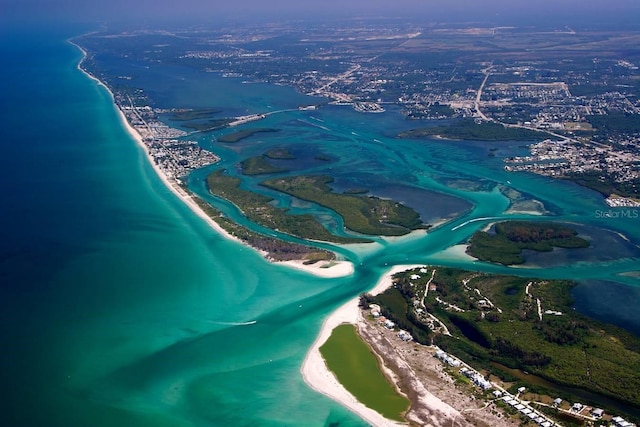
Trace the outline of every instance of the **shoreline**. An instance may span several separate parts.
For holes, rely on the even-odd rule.
[[[310,272],[316,276],[326,278],[335,278],[348,276],[353,274],[355,270],[352,262],[340,260],[320,261],[310,264],[304,264],[305,260],[291,260],[287,261],[276,261],[272,263],[275,265],[283,265],[295,269],[307,272]]]
[[[385,418],[377,412],[361,403],[342,386],[333,374],[326,366],[319,349],[329,338],[334,328],[346,322],[357,326],[363,320],[358,306],[359,298],[355,297],[344,304],[330,314],[324,321],[316,339],[307,353],[300,370],[305,383],[314,390],[330,398],[345,407],[365,420],[375,426],[391,427],[407,425],[402,423]],[[392,285],[392,277],[395,273],[422,266],[420,265],[397,265],[388,270],[368,293],[376,295],[383,292]],[[382,365],[383,371],[388,369]]]
[[[82,73],[107,91],[112,100],[112,104],[117,112],[122,125],[129,135],[143,151],[147,161],[165,186],[195,214],[206,222],[213,230],[226,239],[232,240],[261,253],[258,249],[252,247],[228,232],[210,217],[194,200],[191,194],[181,187],[175,179],[169,179],[162,171],[154,161],[140,134],[128,121],[125,115],[116,103],[114,94],[106,84],[83,68],[82,64],[87,56],[87,51],[70,39],[66,40],[81,51],[82,57],[75,67]],[[329,266],[319,263],[304,265],[303,260],[276,262],[272,264],[283,265],[312,274],[319,277],[328,278],[333,278],[347,276],[353,274],[354,268],[353,263],[346,261],[331,261]]]

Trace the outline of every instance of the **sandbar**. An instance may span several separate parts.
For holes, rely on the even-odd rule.
[[[291,260],[287,261],[273,262],[277,265],[284,265],[288,267],[298,269],[315,275],[320,277],[329,278],[334,278],[348,276],[354,273],[354,268],[353,263],[346,261],[333,260],[329,261],[319,261],[312,264],[305,264],[303,260]]]

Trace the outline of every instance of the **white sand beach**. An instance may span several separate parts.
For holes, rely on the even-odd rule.
[[[304,264],[304,260],[291,260],[289,261],[279,261],[274,263],[278,265],[284,265],[288,267],[298,269],[320,277],[329,278],[334,278],[347,276],[353,274],[354,270],[353,262],[333,260],[329,261],[319,261],[312,264]]]
[[[358,415],[366,421],[375,426],[395,426],[406,425],[385,418],[380,414],[362,404],[342,386],[326,366],[319,349],[329,338],[333,329],[341,324],[348,323],[356,325],[362,320],[358,303],[358,298],[354,298],[343,305],[331,314],[324,322],[317,338],[305,358],[301,370],[305,382],[313,389],[331,398]],[[395,266],[379,280],[370,293],[379,294],[392,285],[392,275],[399,272],[419,266]]]
[[[306,383],[315,390],[331,398],[358,415],[373,426],[398,426],[407,424],[390,420],[359,402],[340,384],[332,373],[327,369],[319,349],[330,336],[333,329],[343,323],[356,324],[360,333],[371,346],[386,353],[381,359],[392,357],[394,365],[402,370],[405,377],[418,401],[414,402],[407,416],[411,421],[420,425],[445,426],[451,425],[454,420],[462,426],[470,426],[469,422],[462,417],[460,412],[430,392],[408,363],[406,356],[402,352],[414,353],[411,346],[399,351],[395,348],[381,348],[379,335],[371,325],[362,318],[358,303],[358,298],[354,298],[333,312],[324,322],[318,337],[307,354],[301,368],[301,372]],[[421,265],[396,265],[382,276],[369,293],[376,295],[382,293],[393,284],[392,276],[396,273],[423,266]],[[396,381],[398,376],[384,363],[382,369]],[[441,387],[442,383],[437,382],[437,386]],[[392,331],[385,331],[393,335]],[[434,386],[433,382],[429,387]]]
[[[310,387],[334,400],[350,410],[374,426],[381,426],[385,427],[400,426],[405,424],[386,419],[380,414],[362,404],[342,386],[331,372],[327,369],[319,349],[329,337],[333,329],[339,325],[345,323],[357,324],[359,317],[358,299],[354,298],[333,312],[324,322],[318,337],[305,357],[301,370],[304,380]]]

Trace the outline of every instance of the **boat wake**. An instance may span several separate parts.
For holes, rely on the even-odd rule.
[[[454,231],[458,229],[463,227],[468,224],[471,223],[479,221],[491,220],[496,219],[500,219],[500,217],[480,217],[482,218],[477,218],[470,220],[467,221],[452,228],[451,231]]]
[[[227,326],[243,326],[252,325],[256,323],[258,322],[256,320],[245,322],[228,322],[216,321],[210,320],[209,323]]]

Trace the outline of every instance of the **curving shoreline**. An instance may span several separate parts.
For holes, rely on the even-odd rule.
[[[82,64],[87,56],[87,51],[69,39],[67,41],[81,51],[82,57],[76,68],[107,91],[120,118],[121,124],[131,137],[143,151],[148,162],[164,185],[194,213],[203,220],[215,231],[226,239],[233,240],[246,246],[246,243],[229,233],[217,223],[196,203],[191,195],[179,185],[175,179],[169,179],[162,171],[154,161],[140,134],[128,121],[125,115],[115,102],[114,94],[106,84],[83,68]],[[293,268],[324,278],[333,278],[346,276],[352,274],[354,270],[353,264],[348,261],[319,262],[312,264],[305,264],[301,261],[276,262],[276,264],[284,265]]]
[[[331,371],[327,368],[319,349],[329,338],[334,328],[341,324],[348,323],[359,326],[363,320],[358,304],[360,298],[356,297],[341,306],[326,318],[316,339],[305,357],[300,370],[306,385],[332,399],[353,412],[374,426],[401,426],[406,424],[390,420],[362,404],[341,385]],[[414,268],[420,267],[422,265],[396,265],[383,275],[369,293],[376,295],[382,293],[393,284],[392,276],[396,273]],[[433,396],[429,403],[434,408],[443,413],[451,413],[451,407]],[[381,369],[388,371],[387,367],[383,365]]]

